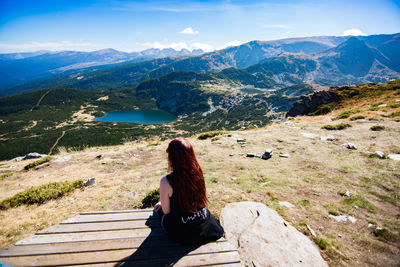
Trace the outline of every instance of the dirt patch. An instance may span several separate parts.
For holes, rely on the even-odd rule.
[[[109,99],[109,96],[103,96],[105,97],[101,97],[96,100],[97,101],[105,101]]]
[[[31,121],[31,124],[23,128],[23,131],[27,131],[32,128],[36,126],[38,122],[36,121]]]
[[[96,117],[88,113],[86,113],[86,109],[89,108],[94,108],[97,106],[91,105],[85,105],[80,107],[81,109],[73,114],[71,117],[72,118],[68,121],[66,121],[56,126],[57,129],[60,128],[64,127],[68,125],[72,125],[77,122],[79,121],[90,122]]]

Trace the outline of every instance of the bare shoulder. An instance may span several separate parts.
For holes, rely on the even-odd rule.
[[[160,187],[162,187],[166,188],[170,190],[172,190],[172,188],[166,176],[165,176],[161,178],[160,183]]]
[[[167,193],[168,197],[172,196],[173,190],[166,176],[165,176],[161,178],[160,183],[160,193],[164,192]]]
[[[161,184],[170,185],[168,180],[167,177],[168,176],[165,176],[161,178],[160,183]]]

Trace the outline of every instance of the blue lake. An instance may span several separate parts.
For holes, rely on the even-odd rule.
[[[105,116],[96,118],[95,117],[94,121],[117,122],[127,122],[145,124],[162,124],[170,122],[175,120],[176,118],[175,116],[165,111],[161,110],[127,110],[125,111],[120,111],[107,113]]]

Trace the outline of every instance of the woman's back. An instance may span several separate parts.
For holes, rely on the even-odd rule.
[[[196,158],[192,145],[185,138],[175,138],[169,144],[167,149],[169,168],[172,172],[160,180],[160,200],[162,201],[155,206],[156,211],[162,210],[164,214],[162,218],[162,225],[167,232],[170,239],[187,244],[197,244],[215,240],[220,238],[223,234],[223,229],[211,214],[207,207],[208,202],[204,178],[202,170]]]
[[[163,228],[167,231],[169,238],[178,242],[185,244],[199,244],[217,240],[222,237],[224,232],[223,229],[210,212],[207,207],[201,208],[195,213],[183,211],[179,204],[177,195],[180,194],[173,189],[173,193],[170,199],[170,213],[164,216],[162,222]],[[171,176],[167,176],[167,178]]]

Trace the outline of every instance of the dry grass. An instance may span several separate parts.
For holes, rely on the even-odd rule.
[[[217,215],[228,202],[251,200],[262,202],[275,209],[301,231],[307,233],[305,224],[311,225],[320,240],[326,241],[326,249],[320,251],[331,266],[375,265],[394,266],[400,262],[400,242],[380,239],[373,234],[375,226],[369,227],[370,222],[383,227],[398,235],[400,230],[399,211],[400,163],[392,160],[366,157],[366,151],[382,151],[386,153],[398,153],[400,149],[400,124],[389,117],[382,117],[382,110],[372,111],[368,108],[374,103],[369,101],[362,105],[348,104],[361,112],[352,115],[376,116],[383,120],[379,124],[385,127],[384,131],[375,132],[368,130],[377,121],[341,119],[337,122],[349,122],[353,127],[335,132],[323,130],[321,126],[331,122],[331,118],[345,111],[344,107],[326,116],[296,118],[294,125],[273,124],[265,128],[223,134],[218,140],[197,140],[194,136],[191,140],[205,175],[211,211]],[[92,148],[77,152],[68,152],[61,148],[58,156],[72,155],[72,160],[62,163],[53,162],[25,172],[23,168],[28,162],[0,162],[0,174],[9,173],[0,182],[0,201],[30,187],[56,181],[96,178],[97,184],[82,191],[78,190],[67,196],[38,206],[23,206],[0,212],[0,247],[8,246],[40,229],[56,224],[83,211],[129,209],[138,207],[147,192],[158,187],[160,178],[167,173],[166,148],[167,141],[128,143],[121,146]],[[257,158],[246,158],[240,153],[253,153],[260,154],[267,148],[273,148],[274,156],[267,161]],[[337,222],[329,217],[329,213],[354,216],[358,222]],[[334,135],[336,141],[323,141],[318,138],[310,139],[301,135],[304,131],[322,136]],[[338,193],[350,191],[355,203],[365,203],[354,209],[353,201],[348,201]],[[292,208],[279,207],[279,201],[288,201],[296,206]],[[243,147],[235,141],[236,136],[247,139],[247,146]],[[348,142],[356,143],[358,150],[349,150],[343,145]],[[289,154],[290,158],[277,157],[280,153]],[[391,104],[395,99],[384,99]],[[389,107],[387,113],[394,112]],[[370,203],[375,209],[365,204]]]
[[[344,113],[349,111],[353,111],[352,116],[364,116],[368,119],[380,120],[384,118],[388,118],[392,120],[396,120],[396,117],[389,118],[392,113],[400,112],[400,108],[399,103],[396,99],[400,99],[400,95],[396,94],[396,91],[387,91],[381,95],[365,98],[357,99],[357,101],[350,99],[343,101],[338,108],[329,115],[330,118],[335,118]],[[386,105],[386,107],[378,107],[381,105]]]
[[[60,128],[68,125],[72,125],[77,122],[79,121],[83,121],[87,122],[92,121],[96,117],[87,112],[86,109],[95,107],[97,106],[91,105],[84,105],[86,106],[81,106],[81,109],[73,114],[71,117],[71,120],[67,121],[64,122],[56,126],[56,128]],[[100,100],[106,100],[105,98],[109,99],[108,98],[108,96],[105,97],[97,99]]]

